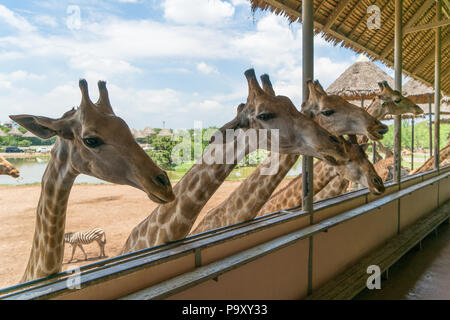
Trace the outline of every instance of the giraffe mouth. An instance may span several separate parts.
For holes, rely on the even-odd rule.
[[[168,201],[161,198],[151,193],[147,193],[148,196],[151,200],[160,204],[164,204],[168,203]]]
[[[18,170],[12,170],[14,171],[10,171],[9,174],[11,177],[15,178],[19,178],[20,176],[20,174]]]

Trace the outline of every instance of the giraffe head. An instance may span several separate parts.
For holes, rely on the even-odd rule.
[[[129,185],[144,191],[151,200],[160,203],[166,203],[174,200],[174,194],[167,174],[154,163],[143,149],[137,144],[124,120],[115,115],[109,100],[105,81],[98,81],[99,98],[95,105],[89,98],[87,82],[83,79],[79,81],[82,98],[79,107],[66,112],[61,118],[57,119],[31,115],[15,115],[9,117],[42,139],[48,139],[54,136],[58,136],[56,144],[52,151],[52,155],[58,155],[57,159],[62,159],[69,162],[72,170],[77,174],[81,173],[99,178],[113,183]]]
[[[392,89],[386,81],[380,82],[378,84],[381,92],[376,95],[371,104],[366,110],[372,115],[378,119],[382,119],[385,115],[389,114],[396,115],[400,115],[406,113],[411,113],[417,115],[423,113],[423,110],[408,98],[404,97],[399,91]]]
[[[377,173],[373,165],[368,159],[367,155],[364,151],[364,146],[351,143],[342,139],[343,141],[346,152],[350,160],[345,164],[335,166],[338,174],[350,181],[360,184],[368,188],[370,192],[377,195],[382,194],[385,190],[383,181]]]
[[[0,155],[0,174],[5,175],[9,175],[14,178],[18,178],[20,175],[19,170],[15,168],[12,164],[2,157]]]
[[[288,97],[275,95],[269,79],[267,75],[262,76],[263,88],[261,88],[255,74],[254,69],[250,69],[245,72],[249,88],[247,102],[239,106],[237,116],[219,130],[224,134],[227,129],[231,129],[235,130],[240,129],[244,130],[251,129],[264,129],[269,131],[272,129],[279,129],[279,152],[287,154],[300,154],[317,157],[333,163],[347,161],[342,142],[319,125],[296,109],[294,105]],[[270,135],[268,135],[268,141],[267,148],[271,147]]]
[[[357,134],[366,136],[373,140],[377,140],[382,139],[383,135],[388,131],[388,127],[372,116],[368,112],[361,108],[350,103],[340,96],[334,95],[328,95],[317,80],[314,82],[308,79],[307,83],[309,91],[308,99],[302,104],[302,112],[312,118],[323,127],[330,132],[338,136],[346,134]]]

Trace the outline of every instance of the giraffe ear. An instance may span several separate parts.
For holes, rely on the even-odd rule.
[[[71,130],[66,126],[66,122],[60,119],[53,119],[45,117],[40,116],[26,115],[10,115],[9,117],[14,121],[37,136],[43,139],[49,139],[57,135],[63,138],[68,139],[73,139],[73,134]]]

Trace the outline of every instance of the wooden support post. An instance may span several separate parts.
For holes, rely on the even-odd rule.
[[[435,158],[434,167],[435,169],[439,169],[439,165],[440,159],[439,160],[440,147],[439,143],[440,137],[440,102],[441,80],[441,28],[437,27],[435,33],[435,93],[434,91],[435,97],[434,96],[435,104],[435,115],[434,138],[434,154]],[[441,20],[442,12],[442,0],[436,0],[436,20],[439,21]]]
[[[429,151],[430,155],[430,159],[433,155],[433,143],[432,124],[432,98],[431,94],[428,95],[429,109],[429,146],[430,150]]]
[[[302,50],[303,90],[303,101],[307,100],[309,90],[306,82],[307,79],[313,80],[314,78],[314,26],[313,8],[314,2],[313,0],[302,0]],[[303,198],[302,203],[302,208],[310,214],[310,222],[312,225],[314,221],[313,216],[313,157],[303,156],[302,159],[302,194]],[[310,236],[308,266],[308,284],[307,293],[312,294],[312,269],[313,237]]]
[[[415,169],[414,168],[414,128],[415,122],[414,115],[411,120],[411,170]]]
[[[395,25],[394,58],[395,80],[395,90],[402,92],[402,4],[403,0],[395,0]],[[401,178],[401,115],[399,115],[394,117],[394,180],[398,185],[399,189],[401,188],[400,184]]]

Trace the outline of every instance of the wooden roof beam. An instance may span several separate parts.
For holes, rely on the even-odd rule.
[[[423,15],[435,2],[435,0],[427,0],[415,13],[405,25],[404,30],[414,25]],[[385,48],[382,52],[381,55],[382,58],[385,58],[393,48],[394,46],[394,37],[390,42]]]
[[[450,18],[450,7],[449,2],[448,0],[444,0],[443,4],[442,2],[442,7],[444,15],[448,18]]]
[[[323,31],[325,32],[331,28],[338,18],[342,13],[343,12],[350,1],[351,0],[347,0],[343,1],[340,1],[338,5],[329,17],[327,22],[324,26]]]
[[[350,45],[360,50],[369,54],[377,59],[381,60],[387,65],[391,67],[393,66],[393,62],[386,59],[379,54],[373,51],[354,41],[332,29],[328,29],[327,33],[338,39],[345,42]],[[268,4],[283,10],[288,14],[297,17],[301,19],[301,13],[289,7],[277,0],[263,0]],[[428,86],[433,87],[434,85],[433,83],[421,76],[415,73],[405,69],[403,69],[403,73],[416,79],[421,81]],[[314,25],[318,30],[323,30],[324,25],[314,20]],[[448,39],[449,33],[443,41],[442,47],[445,48]],[[434,56],[434,50],[433,52],[433,58]]]
[[[450,24],[450,19],[446,19],[446,20],[437,21],[432,23],[427,24],[413,27],[409,28],[405,28],[403,32],[404,34],[408,34],[414,32],[422,31],[431,29],[448,25]]]
[[[435,60],[435,49],[433,46],[433,48],[425,58],[423,59],[421,64],[416,67],[413,71],[413,73],[415,73],[419,71],[421,71],[430,63]],[[442,40],[442,48],[445,49],[450,43],[450,33],[448,33]]]

